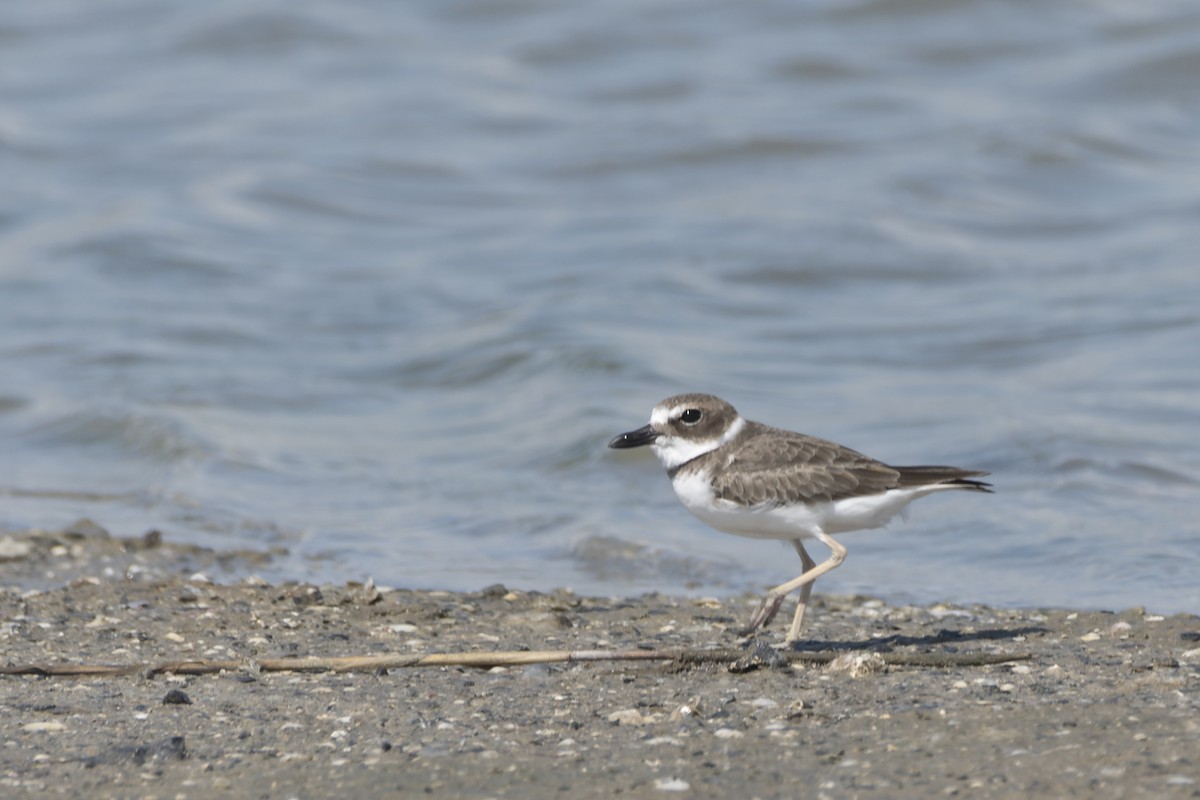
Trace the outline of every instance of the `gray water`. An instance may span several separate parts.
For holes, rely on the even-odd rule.
[[[1200,399],[1200,6],[1190,0],[1149,4],[900,0],[552,2],[548,0],[373,2],[49,0],[0,6],[0,528],[55,527],[88,515],[124,536],[159,527],[169,538],[217,547],[286,548],[272,575],[468,590],[492,584],[625,595],[650,590],[720,594],[776,584],[800,571],[789,546],[713,533],[683,511],[651,454],[607,451],[610,436],[644,423],[657,400],[683,390],[719,393],[750,418],[834,439],[892,463],[947,463],[992,471],[998,494],[931,497],[888,530],[845,535],[850,557],[817,591],[866,592],[892,599],[1200,611]]]

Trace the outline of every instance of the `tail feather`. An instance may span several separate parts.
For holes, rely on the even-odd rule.
[[[991,474],[985,471],[970,470],[945,466],[900,466],[892,468],[900,473],[899,487],[910,487],[940,485],[982,492],[992,492],[990,483],[971,479]]]

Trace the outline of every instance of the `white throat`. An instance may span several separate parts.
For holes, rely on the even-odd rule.
[[[679,466],[697,457],[710,452],[733,440],[741,432],[745,425],[745,420],[739,416],[732,422],[720,436],[701,440],[697,440],[663,434],[650,446],[664,467],[669,470]]]

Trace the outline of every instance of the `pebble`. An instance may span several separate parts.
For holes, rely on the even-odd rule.
[[[13,561],[22,559],[28,557],[32,550],[32,545],[28,542],[19,540],[9,536],[0,537],[0,561]]]
[[[826,671],[830,673],[843,673],[852,678],[856,678],[878,673],[885,671],[887,667],[886,662],[879,653],[844,653],[834,658],[826,667]]]
[[[669,719],[674,722],[678,722],[695,715],[697,713],[693,705],[685,704],[680,706],[671,713]]]
[[[620,725],[642,725],[651,723],[656,721],[656,715],[652,715],[646,716],[636,709],[630,708],[617,711],[610,713],[607,718],[609,722],[614,722]]]
[[[676,778],[668,779],[656,779],[654,785],[655,789],[663,791],[688,791],[690,788],[690,784],[684,780]]]
[[[954,617],[968,619],[973,616],[970,612],[963,609],[954,608],[939,604],[928,609],[928,613],[936,619],[943,619],[947,617]]]

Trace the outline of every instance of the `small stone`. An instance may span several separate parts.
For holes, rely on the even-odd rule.
[[[157,748],[160,754],[168,758],[172,758],[178,760],[182,760],[188,758],[188,753],[184,736],[178,735],[169,737],[158,744]]]
[[[162,699],[162,705],[192,705],[192,700],[188,695],[179,689],[170,689]]]
[[[639,710],[630,708],[617,711],[610,713],[607,718],[609,722],[616,723],[620,725],[641,725],[646,724],[647,719]]]
[[[383,600],[383,595],[376,586],[372,578],[368,578],[366,582],[352,594],[351,599],[352,602],[359,605],[373,605],[378,603]]]
[[[55,721],[46,721],[42,722],[34,722],[28,723],[22,726],[22,730],[29,732],[43,732],[54,733],[64,731],[66,726],[63,723]]]
[[[791,666],[787,656],[769,645],[764,641],[756,640],[751,648],[742,656],[730,664],[727,668],[731,673],[740,673],[752,671],[761,667],[774,668],[785,668]]]
[[[696,707],[692,704],[683,704],[673,711],[669,717],[670,721],[675,722],[679,722],[686,718],[695,717],[697,713]]]
[[[16,539],[11,536],[4,536],[0,538],[0,561],[15,561],[28,557],[32,550],[32,545],[28,542]]]
[[[676,778],[668,779],[656,779],[654,785],[655,789],[663,791],[688,791],[690,788],[690,784],[684,780]]]
[[[882,655],[875,653],[843,653],[832,660],[826,667],[826,671],[830,673],[843,673],[852,678],[857,678],[886,671],[887,665]]]
[[[647,746],[651,746],[666,745],[679,747],[682,746],[681,740],[675,737],[669,736],[659,736],[644,740],[643,739],[643,744]]]

